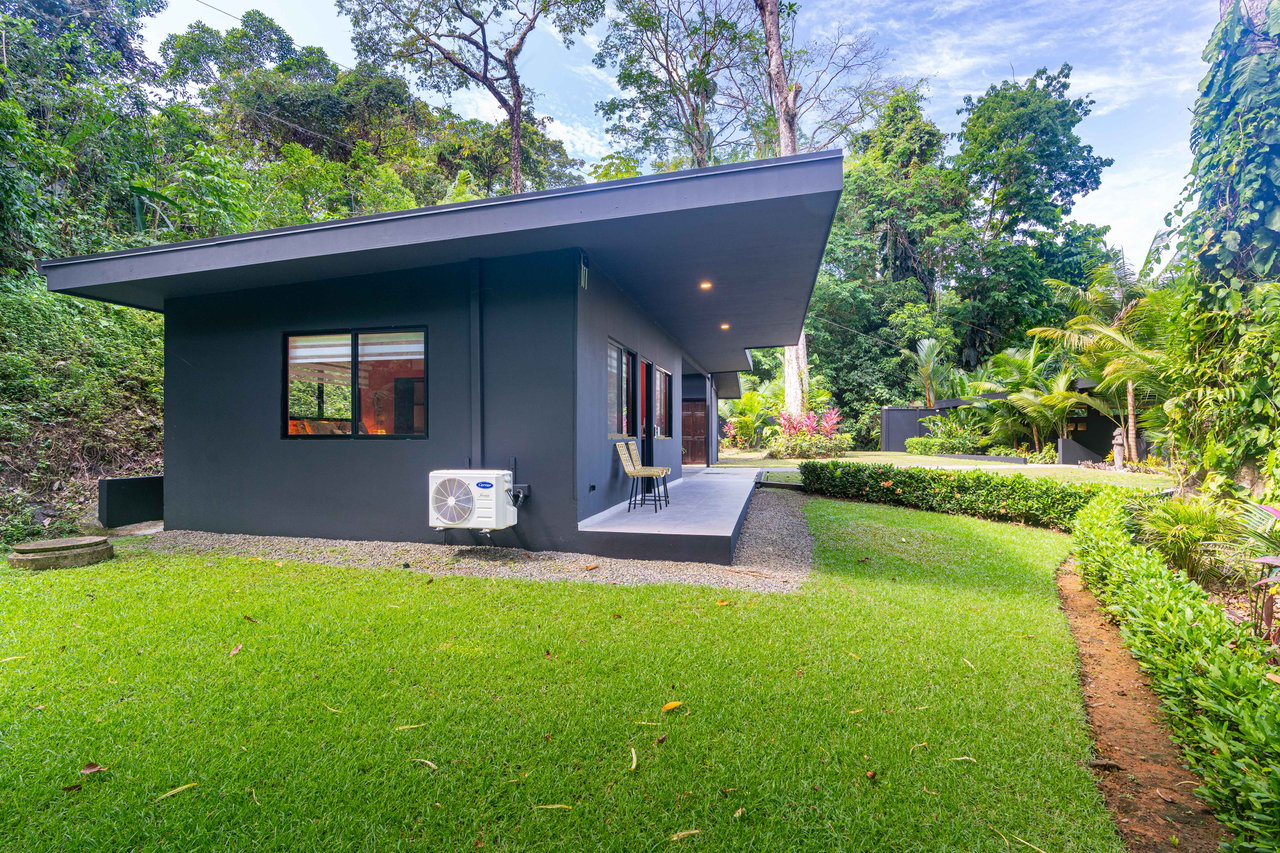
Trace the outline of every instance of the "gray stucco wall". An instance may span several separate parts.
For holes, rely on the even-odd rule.
[[[679,345],[651,321],[614,285],[605,272],[591,267],[586,288],[577,290],[577,449],[578,468],[577,473],[578,519],[586,518],[627,499],[630,486],[616,455],[608,430],[607,347],[611,339],[671,374],[673,387],[672,437],[655,439],[653,464],[672,468],[670,481],[681,477],[680,404],[683,359]]]
[[[170,528],[337,538],[470,542],[483,540],[468,532],[435,533],[427,524],[428,473],[433,469],[467,467],[471,454],[471,265],[460,265],[172,301],[166,305],[166,523]],[[562,252],[481,263],[484,355],[484,466],[505,469],[516,456],[518,478],[534,488],[515,529],[494,534],[493,542],[539,549],[568,547],[576,530],[573,489],[574,303],[576,253]],[[281,437],[284,333],[412,325],[427,326],[428,437],[424,439],[287,440]]]
[[[579,288],[579,252],[563,251],[331,281],[172,300],[166,306],[166,447],[165,522],[170,528],[257,534],[508,545],[536,550],[579,550],[588,544],[600,554],[640,547],[577,533],[577,521],[626,500],[629,488],[608,434],[606,347],[613,339],[673,375],[672,437],[655,440],[654,464],[672,468],[672,480],[681,477],[680,403],[685,354],[599,271],[591,271],[587,289]],[[282,437],[285,334],[420,325],[427,328],[427,437],[420,439],[289,439]],[[428,525],[428,475],[432,469],[515,466],[517,480],[533,490],[516,527],[486,537],[466,531],[435,532]],[[483,347],[480,381],[472,373],[472,293],[477,274]],[[483,426],[480,458],[472,458],[474,393],[479,388]],[[722,543],[693,543],[697,558],[718,559]]]

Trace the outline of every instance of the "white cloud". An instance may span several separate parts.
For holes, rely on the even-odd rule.
[[[617,94],[621,91],[613,74],[592,64],[578,64],[568,66],[567,70],[588,81],[610,94]]]
[[[506,114],[494,98],[486,90],[473,88],[456,91],[443,100],[443,104],[465,119],[477,119],[489,122],[494,122],[506,119]]]
[[[582,124],[561,121],[553,118],[549,123],[548,128],[549,135],[564,142],[567,150],[571,156],[591,161],[598,160],[610,152],[611,147],[606,136],[597,130]]]

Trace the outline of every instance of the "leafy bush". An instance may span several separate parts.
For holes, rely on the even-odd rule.
[[[907,438],[904,443],[905,447],[907,453],[917,455],[934,455],[944,452],[941,448],[942,440],[932,437],[927,436],[923,437],[915,437]]]
[[[951,471],[844,462],[804,462],[799,467],[805,491],[826,496],[889,504],[952,514],[961,514],[1070,531],[1075,513],[1103,490],[1099,486],[1058,482],[1015,474],[1002,474],[980,471]]]
[[[851,437],[838,431],[842,419],[837,408],[828,408],[820,414],[811,411],[799,416],[792,416],[784,412],[778,415],[777,434],[768,442],[768,456],[776,458],[813,458],[835,456],[850,449]]]
[[[935,415],[921,419],[921,423],[930,431],[926,439],[934,439],[937,443],[935,452],[945,453],[976,454],[981,452],[980,448],[986,439],[984,433],[979,429],[962,421],[960,418],[949,415]]]
[[[906,452],[918,455],[934,455],[947,453],[964,454],[979,454],[981,450],[976,443],[966,439],[946,438],[931,436],[925,436],[905,439]]]
[[[768,445],[768,456],[776,458],[787,458],[811,459],[837,456],[850,450],[851,446],[851,436],[839,432],[830,436],[800,433],[793,435],[780,435],[771,440]]]
[[[1237,836],[1230,848],[1241,851],[1280,851],[1280,686],[1267,679],[1280,676],[1267,660],[1275,650],[1255,637],[1247,626],[1233,623],[1196,582],[1169,569],[1158,554],[1134,542],[1124,496],[1109,490],[1092,501],[1075,517],[1078,560],[1084,578],[1119,624],[1124,642],[1150,676],[1153,688],[1162,698],[1169,723],[1191,766],[1205,781],[1198,793],[1213,807],[1218,816]]]
[[[1057,462],[1058,458],[1057,448],[1052,443],[1044,447],[1039,451],[1032,451],[1018,454],[1026,457],[1029,463],[1038,464],[1053,464]]]
[[[1137,514],[1140,541],[1164,557],[1170,566],[1193,580],[1201,581],[1208,577],[1218,577],[1223,574],[1222,548],[1241,536],[1241,529],[1237,515],[1227,503],[1199,496],[1164,500],[1141,508]]]

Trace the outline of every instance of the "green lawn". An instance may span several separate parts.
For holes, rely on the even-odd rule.
[[[1083,761],[1090,756],[1074,653],[1052,578],[1070,540],[1054,533],[886,507],[814,500],[808,512],[818,540],[819,573],[801,593],[764,595],[682,586],[636,587],[442,577],[229,558],[150,556],[127,546],[112,564],[32,575],[0,568],[0,846],[7,850],[441,849],[586,850],[991,850],[1019,849],[1120,851],[1120,845]],[[89,761],[109,769],[85,777],[79,770]]]

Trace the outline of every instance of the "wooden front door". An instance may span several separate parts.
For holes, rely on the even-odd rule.
[[[682,404],[682,431],[683,463],[707,465],[707,403],[703,400],[684,400]]]

